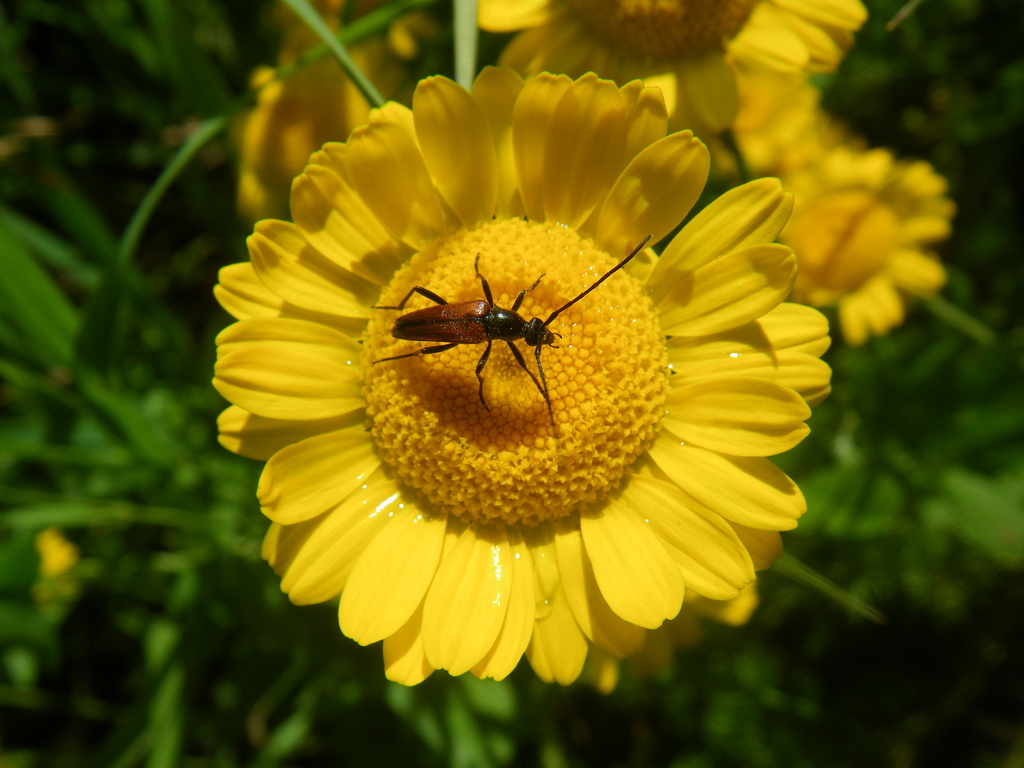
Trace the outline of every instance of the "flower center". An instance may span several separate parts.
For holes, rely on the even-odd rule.
[[[899,223],[895,212],[874,194],[863,190],[844,190],[827,194],[814,201],[792,219],[783,239],[793,247],[800,260],[800,268],[805,277],[827,289],[843,292],[854,291],[880,271],[897,244]]]
[[[723,41],[736,35],[744,25],[759,0],[570,0],[571,5],[584,25],[592,34],[606,44],[633,58],[650,59],[667,59],[722,48]]]
[[[403,310],[375,310],[367,331],[364,394],[371,431],[384,461],[406,484],[418,490],[430,503],[467,521],[531,524],[563,517],[582,506],[602,499],[621,479],[654,438],[667,390],[667,361],[663,335],[649,300],[636,280],[621,271],[553,320],[548,329],[556,334],[554,346],[541,345],[541,359],[558,433],[555,437],[543,395],[504,341],[494,341],[490,357],[481,374],[486,407],[481,403],[476,369],[486,343],[464,343],[444,352],[376,363],[382,359],[457,340],[443,319],[433,326],[437,341],[423,342],[395,339],[391,332],[397,317],[438,304],[415,293]],[[518,313],[526,321],[546,317],[601,278],[617,261],[562,226],[501,219],[443,237],[423,249],[397,274],[381,295],[381,305],[395,305],[415,286],[425,287],[453,304],[485,298],[473,266],[478,253],[480,273],[489,281],[496,307],[507,308],[543,274],[538,286],[527,293]],[[535,350],[520,339],[514,342],[537,378]],[[478,321],[471,319],[466,327],[476,330]]]

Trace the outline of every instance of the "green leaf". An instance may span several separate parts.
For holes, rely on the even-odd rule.
[[[99,273],[95,267],[84,260],[78,250],[49,230],[10,208],[0,205],[0,218],[20,240],[28,246],[38,258],[50,268],[69,278],[84,288],[92,288],[98,283]]]
[[[116,260],[110,264],[99,287],[89,299],[77,344],[76,359],[78,363],[102,375],[109,373],[116,345],[112,341],[117,336],[122,306],[132,284],[132,273],[128,266],[137,248],[143,232],[162,197],[196,154],[228,124],[225,116],[219,116],[206,121],[188,138],[149,189],[130,220],[119,245]]]
[[[800,521],[800,532],[818,531],[837,538],[867,539],[890,532],[899,520],[904,501],[904,493],[898,481],[891,474],[859,464],[822,469],[799,484],[808,504],[808,512]]]
[[[4,220],[0,217],[0,311],[11,324],[27,335],[37,350],[36,360],[45,367],[68,363],[71,358],[72,341],[78,326],[77,313],[47,273],[43,270]]]
[[[224,107],[228,100],[228,88],[220,73],[220,69],[212,64],[205,53],[197,44],[193,20],[187,18],[186,11],[192,5],[172,0],[142,0],[142,4],[150,23],[150,32],[160,54],[165,70],[175,85],[175,91],[187,99],[188,108],[203,114],[216,113]]]
[[[1000,479],[990,479],[963,469],[953,469],[941,479],[939,495],[925,503],[924,511],[925,518],[931,525],[952,530],[966,542],[1001,564],[1009,566],[1024,565],[1024,472],[1024,465]]]
[[[0,605],[0,647],[8,647],[16,645],[26,646],[51,663],[59,657],[59,645],[56,625],[50,621],[33,605],[2,601]]]
[[[27,532],[13,537],[0,546],[0,596],[16,600],[27,600],[32,586],[38,577],[40,559],[34,544],[34,537]]]

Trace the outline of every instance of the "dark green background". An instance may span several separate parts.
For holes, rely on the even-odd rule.
[[[837,75],[821,79],[826,105],[874,144],[931,161],[949,180],[960,209],[952,238],[941,250],[951,275],[945,298],[996,331],[996,343],[983,346],[921,307],[894,333],[861,349],[833,348],[834,394],[814,413],[811,438],[779,461],[805,488],[811,511],[786,541],[791,554],[885,613],[887,624],[875,625],[776,571],[761,578],[762,607],[742,629],[708,626],[706,640],[652,680],[624,677],[614,695],[601,696],[581,682],[567,689],[541,684],[525,663],[502,685],[438,673],[414,690],[391,685],[383,677],[379,647],[361,648],[339,634],[333,606],[292,607],[257,552],[265,526],[253,496],[260,466],[218,448],[213,420],[224,404],[210,386],[215,333],[229,321],[210,294],[220,266],[245,259],[245,227],[234,214],[234,157],[224,132],[198,154],[162,200],[134,255],[120,253],[118,241],[147,191],[197,121],[228,113],[244,90],[252,67],[275,60],[270,3],[235,0],[5,0],[0,9],[0,146],[25,128],[24,117],[45,116],[56,136],[24,139],[0,164],[0,767],[120,768],[367,765],[722,766],[1024,766],[1024,242],[1024,7],[1016,0],[928,0],[894,33],[883,29],[900,2],[869,2],[871,18]],[[58,524],[81,549],[75,596],[40,607],[29,594],[36,575],[35,532]],[[414,66],[420,74],[451,71],[450,35],[442,34]],[[504,38],[484,36],[482,57],[493,59]],[[431,10],[445,24],[451,12],[441,3]]]

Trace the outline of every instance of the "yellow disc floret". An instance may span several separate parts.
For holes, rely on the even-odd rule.
[[[471,522],[534,523],[562,517],[602,497],[617,484],[654,437],[667,391],[667,363],[664,338],[650,302],[638,282],[622,271],[556,318],[548,328],[558,335],[555,347],[543,346],[541,357],[557,429],[556,437],[543,396],[503,341],[497,341],[482,375],[487,409],[480,401],[475,370],[485,345],[464,343],[448,351],[374,364],[379,360],[439,344],[395,339],[390,332],[400,314],[436,305],[417,295],[401,310],[375,310],[365,346],[365,396],[372,433],[384,461],[408,485],[418,490],[433,504]],[[381,305],[396,305],[413,286],[423,286],[452,303],[484,298],[473,268],[478,253],[480,273],[489,281],[497,307],[510,308],[519,292],[543,277],[518,310],[524,320],[546,317],[587,288],[626,255],[608,255],[560,225],[498,220],[452,234],[422,249],[382,292]],[[535,351],[520,340],[515,342],[536,376]]]
[[[643,58],[666,59],[722,48],[724,41],[736,35],[746,22],[758,0],[624,0],[570,0],[582,22],[598,39],[628,55],[641,54]]]

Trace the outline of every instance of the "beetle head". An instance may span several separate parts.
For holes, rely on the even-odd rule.
[[[556,335],[547,328],[541,319],[535,317],[526,324],[523,339],[528,346],[537,347],[543,345],[554,345]]]

